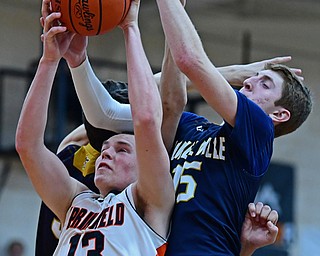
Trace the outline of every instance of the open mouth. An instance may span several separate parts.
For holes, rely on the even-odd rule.
[[[101,162],[98,166],[98,169],[102,168],[103,169],[107,169],[112,170],[110,166],[106,163],[105,162]]]

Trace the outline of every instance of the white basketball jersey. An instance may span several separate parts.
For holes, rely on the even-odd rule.
[[[76,196],[70,208],[67,213],[66,218],[59,241],[58,245],[53,256],[83,256],[92,255],[115,256],[160,256],[164,255],[166,244],[166,240],[152,230],[148,225],[138,214],[135,210],[130,184],[124,191],[117,195],[110,193],[104,198],[90,191],[86,191]]]

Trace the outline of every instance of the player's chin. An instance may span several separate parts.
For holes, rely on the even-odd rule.
[[[97,188],[100,190],[100,189],[105,187],[108,186],[108,179],[106,179],[105,175],[98,174],[98,176],[96,173],[95,177],[94,182]]]
[[[107,171],[103,169],[101,170],[102,169],[97,169],[95,173],[95,179],[94,177],[95,183],[99,182],[97,183],[103,183],[107,182],[108,178],[109,175],[110,177],[110,174],[107,174]]]

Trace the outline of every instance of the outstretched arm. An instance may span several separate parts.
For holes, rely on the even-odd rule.
[[[240,87],[243,86],[243,81],[248,78],[257,74],[257,72],[264,70],[267,65],[270,64],[282,64],[291,61],[291,56],[284,56],[282,57],[275,57],[273,58],[260,61],[253,62],[248,64],[237,64],[223,67],[219,67],[217,68],[218,70],[222,75],[231,85]],[[293,68],[290,69],[302,79],[301,74],[302,74],[301,69]]]
[[[161,95],[163,111],[162,134],[163,139],[168,152],[170,152],[173,146],[175,136],[181,115],[184,109],[187,102],[187,98],[186,79],[185,75],[180,71],[174,62],[171,55],[170,50],[165,43],[165,50],[164,57],[162,65],[162,70],[159,89]]]
[[[177,65],[180,69],[190,80],[194,84],[196,88],[209,105],[224,119],[230,124],[234,126],[237,107],[237,96],[232,88],[209,59],[204,50],[201,40],[191,21],[179,0],[157,0],[161,20],[165,35],[174,60]]]
[[[79,66],[75,68],[70,68],[71,72],[77,94],[85,115],[90,124],[98,128],[110,130],[117,132],[129,131],[133,130],[132,120],[130,106],[129,104],[121,104],[117,101],[113,99],[109,93],[102,84],[95,74],[87,57],[84,62]]]
[[[128,89],[133,120],[138,166],[138,180],[134,187],[135,202],[139,213],[143,215],[147,223],[162,236],[166,238],[169,227],[170,213],[174,204],[174,192],[172,180],[169,170],[169,158],[161,136],[162,111],[160,95],[149,64],[142,45],[138,22],[139,0],[132,0],[128,15],[120,25],[123,31],[126,45],[128,80]]]
[[[217,67],[217,69],[226,80],[233,86],[241,87],[243,85],[243,81],[248,78],[254,75],[258,72],[264,70],[267,64],[283,64],[292,60],[291,56],[285,56],[281,57],[276,57],[269,59],[254,62],[247,64],[235,64],[221,67]],[[294,73],[299,76],[301,80],[305,80],[302,76],[302,70],[297,68],[290,68]],[[160,81],[162,72],[157,72],[159,73],[154,74],[155,79],[159,87],[160,85]],[[190,80],[186,78],[187,89],[190,90],[194,89],[195,87]]]
[[[44,31],[42,36],[43,44],[43,54],[39,62],[36,73],[24,102],[20,116],[16,132],[16,148],[23,165],[37,192],[46,204],[59,218],[63,222],[71,201],[79,189],[78,184],[75,180],[71,179],[65,167],[56,155],[52,152],[48,150],[44,143],[44,136],[47,119],[47,114],[50,95],[55,74],[62,55],[67,49],[74,34],[66,32],[66,27],[60,26],[54,26],[54,22],[60,17],[61,13],[50,13],[50,0],[44,0],[42,7],[42,21],[44,25]]]
[[[170,152],[173,146],[175,136],[178,126],[180,118],[185,107],[187,103],[187,95],[186,76],[180,71],[172,57],[171,52],[166,41],[165,42],[165,47],[164,56],[162,64],[162,71],[160,80],[159,84],[159,88],[162,101],[163,112],[162,133],[163,139],[168,152]],[[185,0],[180,0],[182,5],[185,6]]]
[[[108,91],[104,87],[93,71],[87,55],[87,50],[88,39],[87,37],[76,34],[71,42],[69,49],[63,56],[66,60],[69,66],[73,80],[76,92],[87,120],[94,126],[98,128],[110,130],[117,132],[129,131],[133,130],[131,113],[129,104],[121,104],[112,98]]]
[[[237,110],[237,97],[227,80],[232,80],[230,79],[225,79],[221,74],[222,70],[218,70],[215,66],[209,59],[205,52],[199,36],[191,21],[179,0],[157,0],[157,4],[159,9],[162,24],[166,38],[174,60],[180,69],[188,78],[201,95],[212,108],[227,122],[233,126],[235,122],[235,117]]]
[[[242,246],[240,256],[249,256],[253,254],[256,249],[272,244],[275,242],[278,232],[278,227],[276,226],[278,219],[278,215],[277,211],[271,209],[270,206],[264,204],[260,202],[256,203],[257,204],[251,203],[249,204],[248,208],[242,228],[241,238],[241,242]]]

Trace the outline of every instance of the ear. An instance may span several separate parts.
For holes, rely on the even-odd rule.
[[[275,124],[280,123],[281,123],[285,122],[289,120],[291,115],[290,111],[284,108],[281,108],[277,110],[270,114],[269,115],[271,119],[272,119]]]

